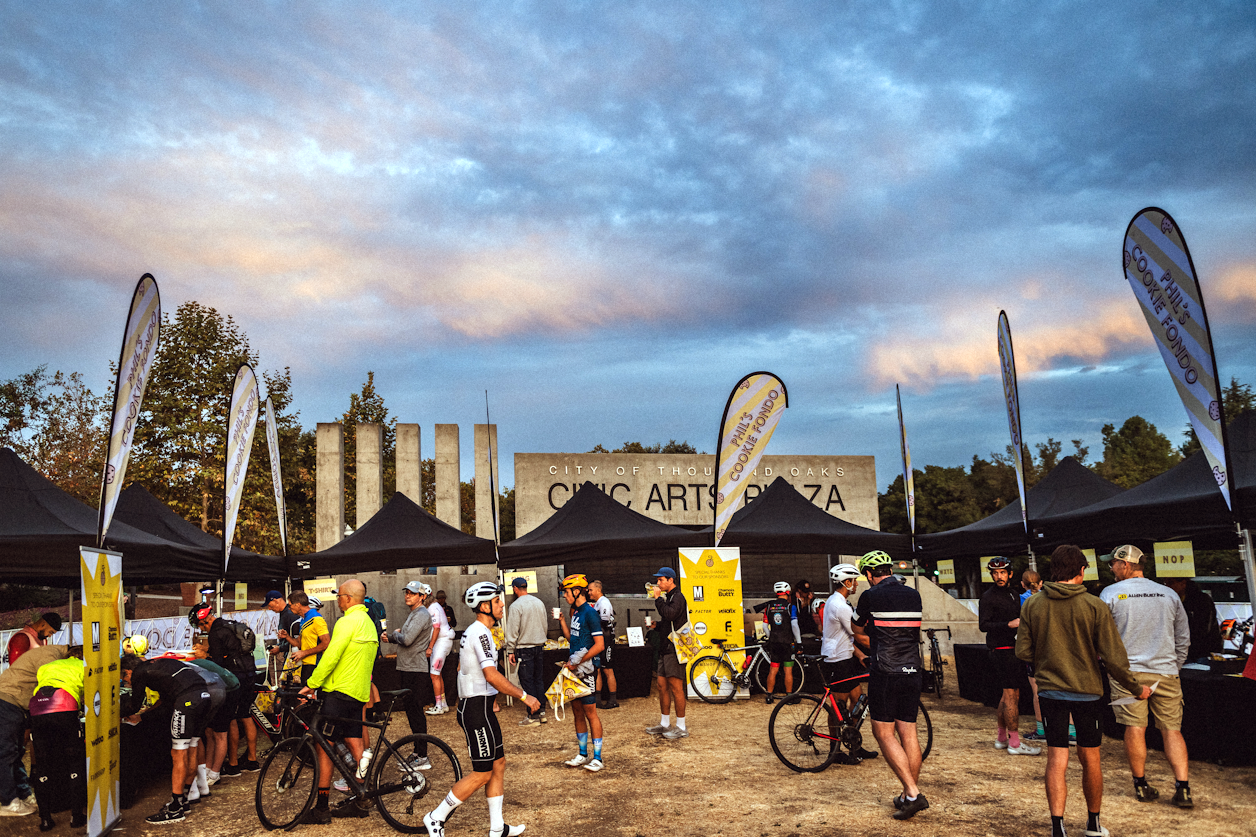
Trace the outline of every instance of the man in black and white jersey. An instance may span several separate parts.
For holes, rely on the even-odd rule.
[[[609,693],[604,701],[599,701],[599,707],[606,709],[612,709],[620,707],[617,698],[617,684],[614,671],[613,648],[615,644],[615,611],[610,599],[603,594],[603,586],[601,580],[593,580],[588,587],[589,601],[596,611],[601,622],[605,643],[599,658],[599,666],[597,670],[598,694]]]
[[[916,720],[922,684],[919,638],[923,603],[918,592],[892,576],[892,558],[882,551],[873,551],[860,558],[859,567],[872,586],[860,596],[853,626],[856,642],[868,651],[871,660],[868,693],[873,732],[890,767],[903,786],[903,793],[894,799],[894,819],[907,820],[930,805],[917,785],[923,758],[917,735]]]
[[[480,582],[467,589],[463,601],[476,615],[476,621],[464,631],[460,644],[457,719],[466,737],[473,772],[458,780],[442,802],[424,817],[424,824],[430,837],[443,837],[445,822],[451,813],[481,787],[485,788],[490,817],[490,837],[516,837],[524,832],[525,825],[504,825],[503,809],[505,761],[501,728],[493,711],[493,700],[499,692],[520,698],[532,713],[539,711],[539,701],[508,681],[496,668],[498,651],[490,630],[502,617],[504,609],[504,588],[492,582]]]

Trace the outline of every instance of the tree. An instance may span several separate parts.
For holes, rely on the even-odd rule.
[[[646,446],[639,442],[626,442],[620,447],[610,451],[600,444],[595,446],[589,453],[642,454],[695,454],[699,452],[686,441],[678,442],[673,438],[666,444],[657,443],[651,446]]]
[[[358,424],[379,424],[382,429],[382,443],[381,458],[383,474],[383,491],[380,503],[386,503],[396,491],[396,474],[395,455],[397,418],[389,416],[383,397],[377,391],[374,384],[372,371],[368,371],[367,378],[360,392],[351,394],[349,407],[342,417],[344,433],[344,475],[345,483],[346,521],[351,521],[355,529],[367,521],[357,521],[356,498],[356,465],[357,461],[356,440],[356,428]]]
[[[1131,488],[1168,470],[1181,461],[1181,455],[1174,450],[1169,440],[1152,424],[1136,414],[1125,421],[1119,431],[1111,424],[1105,424],[1101,430],[1104,446],[1104,459],[1096,468],[1099,475],[1123,488]]]
[[[1228,386],[1221,391],[1221,399],[1226,421],[1231,422],[1244,413],[1256,411],[1256,395],[1250,385],[1240,383],[1237,378],[1232,377]],[[1179,453],[1184,458],[1202,449],[1193,426],[1188,423],[1185,429],[1186,439],[1179,448]]]

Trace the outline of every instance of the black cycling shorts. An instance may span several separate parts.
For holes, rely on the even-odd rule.
[[[207,684],[200,687],[189,689],[182,692],[174,698],[170,724],[170,733],[173,750],[185,750],[194,747],[206,728],[207,722],[219,704],[215,704]]]
[[[493,696],[476,696],[459,700],[457,708],[457,722],[464,732],[466,739],[473,772],[480,773],[491,772],[496,761],[504,757],[503,736],[493,706]]]
[[[211,696],[217,691],[222,694],[213,713],[208,720],[206,728],[218,733],[224,733],[228,732],[231,721],[234,720],[239,688],[229,691],[221,686],[210,685]]]
[[[607,641],[602,652],[598,655],[599,666],[604,669],[613,671],[613,653],[612,648],[615,643]]]
[[[1015,656],[1014,649],[993,649],[989,651],[990,663],[1000,688],[1021,690],[1027,687],[1027,680],[1024,662]]]
[[[868,704],[872,720],[879,722],[889,722],[900,721],[911,723],[916,722],[922,687],[922,677],[919,673],[913,674],[889,674],[873,672],[869,678],[868,693]]]
[[[362,725],[361,720],[365,703],[342,693],[333,691],[321,691],[323,702],[320,711],[320,732],[330,740],[342,740],[346,738],[360,738],[362,734]]]
[[[770,663],[775,664],[785,664],[792,663],[793,645],[791,642],[776,642],[769,640],[767,648]]]
[[[243,671],[232,671],[240,682],[240,687],[235,691],[236,699],[234,710],[234,718],[243,719],[250,717],[251,713],[251,708],[256,697],[254,685],[257,679],[256,671],[251,672]]]
[[[1077,747],[1099,747],[1102,742],[1102,722],[1104,705],[1102,698],[1098,697],[1092,700],[1063,700],[1044,697],[1040,695],[1039,700],[1048,747],[1068,748],[1069,744],[1069,731],[1070,715],[1075,729]]]
[[[868,671],[858,659],[853,656],[847,659],[835,662],[820,661],[820,670],[827,683],[836,693],[841,694],[847,693],[868,679]]]

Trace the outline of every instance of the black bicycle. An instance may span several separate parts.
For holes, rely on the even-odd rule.
[[[924,691],[933,691],[937,697],[941,698],[945,679],[944,672],[945,660],[942,654],[936,634],[944,630],[949,638],[951,638],[951,628],[947,626],[941,629],[935,628],[923,629],[923,633],[927,634],[930,647],[929,652],[929,662],[923,673]]]
[[[762,691],[766,692],[767,677],[771,665],[766,643],[755,643],[744,646],[729,646],[725,639],[713,639],[711,643],[719,649],[719,655],[705,655],[697,658],[692,662],[689,672],[689,682],[695,693],[705,702],[718,704],[730,701],[739,689],[748,689],[752,681]],[[803,656],[794,653],[790,658],[794,665],[791,695],[802,692],[806,679]],[[734,665],[729,655],[738,651],[747,652],[739,672]],[[778,676],[778,684],[784,689],[784,678],[783,673]]]
[[[869,675],[865,673],[827,686],[821,696],[805,694],[789,696],[776,706],[770,716],[768,732],[773,751],[783,764],[797,772],[822,772],[843,752],[853,757],[862,748],[863,738],[861,729],[867,714],[867,696],[862,693],[848,713],[843,701],[837,699],[832,688],[835,684],[849,691],[857,683],[867,680]],[[931,720],[923,704],[918,703],[916,730],[923,758],[927,758],[932,749],[933,735]],[[821,655],[808,656],[807,660],[819,660]]]
[[[410,734],[394,742],[386,738],[392,707],[408,690],[381,692],[378,705],[380,722],[328,717],[320,714],[322,698],[309,699],[294,690],[280,689],[277,698],[286,701],[309,700],[315,708],[313,722],[306,722],[305,713],[291,712],[289,717],[302,729],[302,734],[279,741],[270,751],[259,772],[254,802],[260,821],[267,830],[291,830],[314,805],[320,781],[316,747],[325,752],[350,789],[347,797],[335,806],[356,805],[364,810],[374,804],[387,822],[397,831],[413,834],[424,833],[423,815],[439,803],[445,792],[463,775],[459,761],[451,748],[442,739],[426,734]],[[335,747],[323,734],[324,721],[350,721],[380,730],[370,761],[361,775],[341,741]],[[430,764],[421,765],[412,754],[419,743],[426,743]]]

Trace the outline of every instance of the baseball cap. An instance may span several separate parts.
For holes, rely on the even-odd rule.
[[[55,612],[47,612],[41,615],[41,619],[52,628],[57,631],[61,630],[63,623],[63,621],[59,614]]]
[[[520,577],[515,577],[511,583],[512,588],[528,588],[528,582],[526,578]]]
[[[423,584],[415,579],[405,585],[403,589],[413,594],[419,594],[423,592],[422,588]]]
[[[664,578],[675,579],[676,577],[675,571],[668,567],[663,567],[653,574],[653,578]]]
[[[283,593],[277,590],[271,590],[266,595],[263,605],[264,606],[268,605],[272,601],[278,599],[285,599]]]
[[[1144,554],[1140,549],[1135,546],[1127,544],[1117,547],[1110,556],[1106,556],[1102,559],[1106,562],[1115,561],[1121,561],[1132,564],[1140,564]]]

